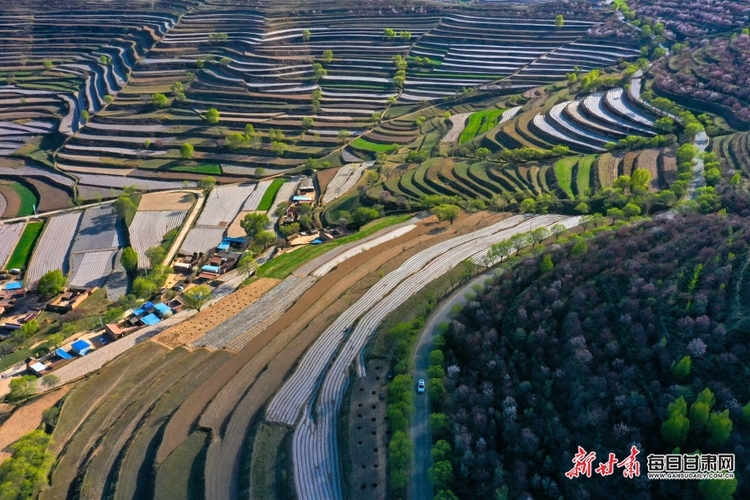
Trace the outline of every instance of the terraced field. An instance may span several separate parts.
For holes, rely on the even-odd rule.
[[[6,224],[0,225],[0,266],[4,267],[7,261],[14,249],[24,230],[25,224],[21,223],[15,224]]]
[[[123,242],[115,211],[111,206],[100,206],[87,209],[83,213],[70,254],[70,271],[68,281],[70,286],[85,287],[102,286],[107,278],[114,270],[119,251]]]
[[[718,155],[722,163],[723,168],[727,170],[734,170],[744,172],[750,172],[750,133],[737,133],[726,136],[718,137],[712,140],[712,151]]]
[[[25,283],[28,289],[35,289],[39,279],[48,271],[59,269],[66,275],[68,271],[68,260],[71,248],[82,217],[82,212],[74,212],[50,218],[41,236],[30,262],[29,268],[25,276]]]

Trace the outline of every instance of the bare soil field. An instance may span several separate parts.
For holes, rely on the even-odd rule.
[[[14,217],[19,212],[21,205],[21,200],[17,193],[11,188],[7,185],[0,183],[0,194],[5,198],[6,202],[6,207],[4,213],[0,215],[1,216],[7,218]]]
[[[0,427],[0,462],[11,456],[7,448],[21,437],[39,427],[42,422],[42,412],[56,404],[70,390],[72,386],[65,386],[57,390],[48,393],[25,404],[14,411],[11,415]]]
[[[37,209],[38,212],[44,212],[62,209],[71,207],[70,198],[70,193],[44,180],[35,178],[26,178],[29,184],[33,185],[39,195],[40,200]]]
[[[316,172],[317,181],[319,185],[320,190],[322,193],[333,178],[340,169],[338,168],[329,168]]]
[[[209,330],[225,321],[247,307],[280,282],[280,280],[268,278],[260,278],[249,285],[228,296],[217,304],[201,311],[190,319],[172,327],[156,335],[153,340],[166,346],[173,348],[191,343]]]
[[[142,195],[138,208],[139,211],[187,211],[191,209],[195,201],[195,197],[192,193],[182,192],[170,192],[168,193],[151,193]]]
[[[348,421],[349,451],[351,461],[350,482],[349,487],[350,497],[365,500],[382,500],[386,498],[386,460],[387,432],[386,407],[387,387],[387,372],[388,368],[383,360],[376,359],[367,362],[367,377],[356,377],[352,385]]]

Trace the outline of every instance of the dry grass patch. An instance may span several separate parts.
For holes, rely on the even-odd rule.
[[[187,192],[177,192],[161,193],[157,192],[142,195],[138,208],[139,211],[187,211],[191,209],[195,200],[195,195]]]

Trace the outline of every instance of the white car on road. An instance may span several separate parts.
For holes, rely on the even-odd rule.
[[[419,379],[417,385],[417,392],[420,393],[424,393],[425,391],[425,380],[423,379]]]

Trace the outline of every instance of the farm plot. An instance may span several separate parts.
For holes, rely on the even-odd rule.
[[[40,278],[49,271],[58,269],[66,274],[68,270],[68,258],[71,247],[82,216],[82,212],[73,212],[50,218],[35,250],[25,277],[26,286],[30,289],[35,289]]]
[[[355,186],[366,168],[364,164],[348,164],[338,170],[334,177],[329,183],[325,190],[322,200],[323,203],[329,203],[341,196]]]
[[[560,216],[543,216],[531,218],[527,227],[526,217],[515,216],[491,227],[449,240],[420,252],[373,287],[326,331],[306,354],[293,375],[269,405],[267,415],[268,420],[283,422],[291,426],[302,412],[302,420],[296,427],[293,444],[295,483],[300,498],[342,498],[335,429],[348,375],[348,368],[359,355],[368,338],[386,315],[428,283],[468,258],[480,258],[492,244],[509,238],[515,234],[539,227],[550,226],[567,218]],[[320,394],[316,399],[317,411],[310,406],[315,391]],[[322,379],[319,391],[314,390],[315,384]]]
[[[24,230],[25,224],[23,223],[18,223],[14,224],[6,224],[0,225],[0,266],[2,268],[12,253]]]
[[[273,183],[273,181],[260,181],[256,186],[252,193],[248,196],[245,202],[242,207],[242,211],[250,211],[257,210],[260,204],[263,199],[266,192]]]
[[[112,206],[97,206],[85,210],[81,219],[79,228],[71,250],[71,268],[68,282],[72,286],[85,287],[102,286],[114,268],[116,256],[122,245],[122,239],[118,225],[117,216]]]
[[[189,211],[192,207],[195,200],[195,194],[187,192],[164,192],[162,193],[150,193],[141,195],[138,207],[138,212],[149,211]]]
[[[274,225],[278,218],[278,217],[275,213],[279,205],[282,203],[288,202],[296,192],[298,186],[300,182],[299,180],[291,180],[283,183],[276,194],[274,201],[268,211],[268,217]]]
[[[196,224],[188,233],[180,249],[180,254],[189,255],[196,253],[205,253],[220,244],[225,232],[256,188],[256,184],[236,184],[216,187],[209,195]]]
[[[237,351],[241,349],[252,339],[277,319],[309,288],[316,282],[315,278],[310,277],[302,278],[292,275],[247,308],[221,324],[207,331],[205,335],[194,342],[192,346],[201,347],[208,347],[216,349],[225,348]]]
[[[5,263],[7,268],[14,268],[25,269],[30,258],[34,247],[43,228],[45,222],[29,222],[23,229],[23,233],[17,242],[9,260]]]
[[[145,252],[150,248],[160,245],[165,234],[172,230],[181,226],[188,211],[171,210],[167,211],[144,211],[138,210],[135,215],[128,229],[130,234],[130,241],[131,245],[138,255],[138,265],[139,269],[146,269],[150,267],[150,262]]]
[[[258,300],[274,287],[279,284],[279,280],[267,278],[261,278],[242,288],[217,304],[204,309],[188,320],[172,327],[157,335],[154,340],[174,348],[186,344],[191,344],[211,330],[239,313]]]

